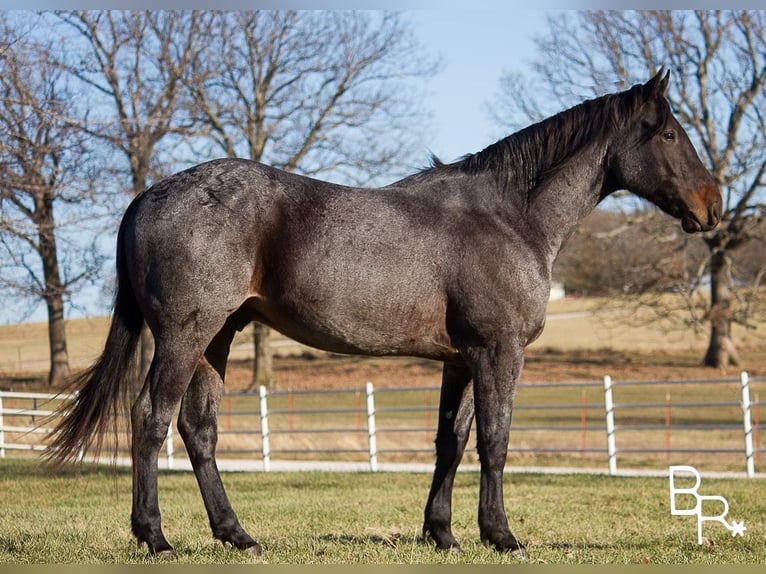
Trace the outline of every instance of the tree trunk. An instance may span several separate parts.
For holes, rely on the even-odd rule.
[[[704,360],[704,365],[723,369],[729,366],[735,366],[740,364],[739,356],[731,335],[732,321],[730,311],[732,297],[731,288],[731,261],[725,250],[717,249],[712,252],[710,260],[711,298],[711,308],[709,314],[711,328],[708,348]]]
[[[53,197],[50,193],[44,193],[36,199],[35,213],[38,236],[38,247],[43,270],[44,292],[48,315],[48,325],[50,360],[48,383],[51,386],[61,383],[70,375],[65,327],[63,297],[64,291],[59,266],[56,242],[54,230]]]
[[[70,375],[65,327],[63,298],[60,293],[48,297],[47,303],[48,317],[48,325],[50,356],[50,368],[48,382],[49,386],[57,385],[65,381]]]
[[[268,345],[268,338],[270,331],[269,327],[254,321],[253,326],[254,356],[252,381],[250,388],[257,388],[262,385],[270,389],[274,387],[274,382],[272,364],[272,355]]]

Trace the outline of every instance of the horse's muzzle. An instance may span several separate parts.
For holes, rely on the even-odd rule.
[[[720,221],[722,216],[722,197],[720,191],[717,186],[711,185],[701,188],[694,196],[698,199],[695,203],[681,219],[682,227],[686,233],[690,233],[710,231],[716,227]]]

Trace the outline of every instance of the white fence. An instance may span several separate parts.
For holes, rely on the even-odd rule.
[[[743,469],[746,476],[754,478],[761,453],[760,389],[766,389],[766,378],[750,378],[745,371],[736,379],[645,381],[616,381],[606,375],[602,381],[561,383],[522,384],[517,396],[508,457],[520,457],[520,465],[543,458],[548,462],[575,461],[580,466],[606,465],[610,474],[618,473],[618,464],[666,467],[672,457],[683,457],[682,462],[690,462],[689,457],[706,455],[711,466],[725,463]],[[260,460],[264,471],[269,471],[272,461],[305,458],[325,460],[364,460],[372,472],[378,470],[380,460],[433,461],[433,441],[438,413],[438,387],[375,388],[370,382],[364,388],[296,391],[260,389],[258,393],[225,393],[219,416],[218,459]],[[0,392],[0,458],[10,451],[44,451],[46,437],[70,396],[35,393]],[[168,468],[173,468],[176,458],[186,456],[171,424],[163,453]],[[710,395],[728,400],[695,400]],[[686,439],[687,433],[696,433],[696,439]],[[665,400],[648,400],[660,394]]]

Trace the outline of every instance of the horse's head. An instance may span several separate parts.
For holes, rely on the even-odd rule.
[[[720,191],[712,176],[702,163],[687,134],[673,115],[664,96],[669,81],[669,72],[663,76],[661,71],[645,84],[633,87],[629,92],[636,107],[629,125],[622,129],[609,159],[609,167],[619,188],[626,189],[650,201],[667,213],[681,220],[683,229],[688,233],[712,230],[721,220],[722,200]]]

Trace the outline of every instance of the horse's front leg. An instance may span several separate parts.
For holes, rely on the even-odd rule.
[[[470,385],[471,372],[468,366],[462,363],[445,363],[443,371],[438,428],[435,442],[436,446],[436,461],[432,484],[424,514],[423,539],[435,541],[437,548],[456,552],[460,551],[460,547],[451,530],[451,515],[452,493],[455,474],[462,457],[468,438],[473,415],[473,397]]]
[[[477,448],[481,464],[480,494],[478,518],[482,542],[502,552],[508,552],[521,557],[526,557],[526,551],[509,529],[503,501],[503,473],[507,455],[508,440],[514,399],[518,380],[523,364],[523,345],[506,340],[495,342],[471,351],[474,376],[474,396],[477,433]]]

